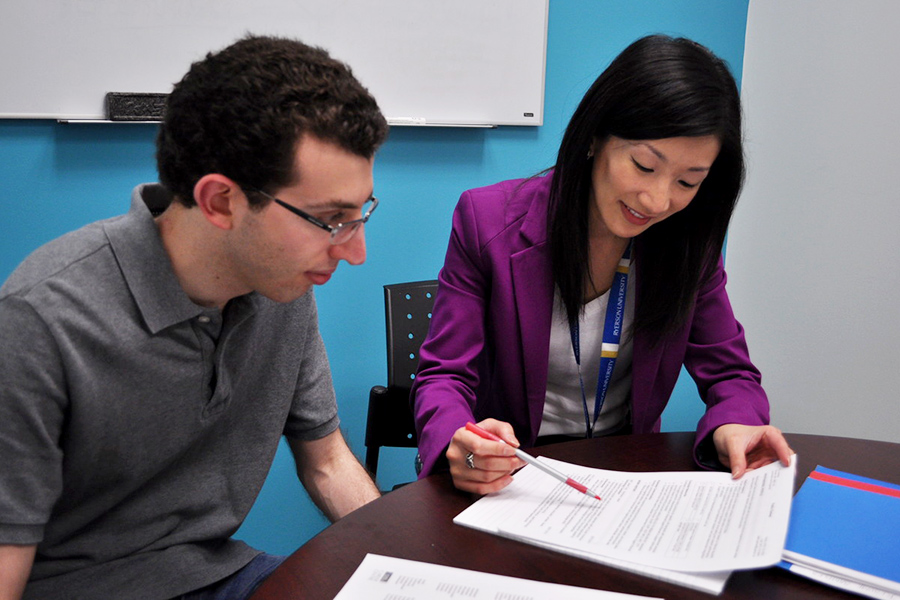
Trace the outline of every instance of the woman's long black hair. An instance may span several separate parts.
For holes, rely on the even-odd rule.
[[[640,310],[636,312],[634,330],[653,333],[657,343],[662,336],[678,331],[686,323],[702,281],[716,265],[744,177],[740,101],[737,86],[725,62],[698,43],[682,38],[655,35],[642,38],[628,46],[595,81],[578,106],[564,134],[553,176],[549,206],[548,230],[553,273],[570,321],[577,320],[582,310],[585,280],[589,267],[588,242],[593,160],[587,155],[596,139],[598,149],[610,135],[629,140],[641,140],[714,135],[721,141],[721,149],[704,182],[688,207],[646,230],[636,238],[641,284]]]

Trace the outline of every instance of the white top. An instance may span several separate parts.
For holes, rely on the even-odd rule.
[[[586,430],[583,403],[577,364],[575,360],[567,317],[557,289],[554,296],[549,353],[547,390],[539,436],[563,434],[584,437]],[[632,327],[634,315],[635,278],[633,265],[628,279],[624,320],[618,355],[601,413],[593,429],[595,436],[613,432],[624,424],[628,416],[630,402],[633,347]],[[581,361],[589,418],[593,419],[600,364],[604,323],[610,291],[584,305],[584,312],[579,321]]]

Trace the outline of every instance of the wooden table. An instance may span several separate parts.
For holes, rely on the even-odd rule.
[[[669,599],[711,599],[711,595],[452,524],[452,519],[477,498],[454,489],[448,474],[437,474],[395,490],[333,524],[291,555],[258,590],[252,600],[333,599],[367,553],[373,553],[516,577]],[[601,438],[535,448],[534,453],[590,467],[628,471],[694,470],[691,456],[693,433],[664,433]],[[789,434],[785,435],[798,457],[797,490],[816,464],[900,484],[900,444],[824,436]],[[858,597],[812,582],[776,567],[759,570],[734,572],[720,597],[724,599],[809,600]]]

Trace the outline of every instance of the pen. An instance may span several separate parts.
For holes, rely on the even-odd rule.
[[[541,470],[569,486],[591,497],[601,500],[599,495],[584,485],[566,476],[565,474],[542,462],[538,459],[517,448],[516,447],[515,452],[517,457]],[[471,422],[467,422],[466,429],[486,439],[506,443],[503,439]]]

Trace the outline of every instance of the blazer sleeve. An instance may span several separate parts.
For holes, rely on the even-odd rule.
[[[418,445],[422,466],[420,477],[426,476],[442,466],[446,449],[455,431],[474,418],[474,409],[479,381],[478,365],[485,347],[485,315],[490,285],[490,275],[480,256],[481,243],[474,206],[470,192],[464,192],[454,212],[451,235],[444,265],[438,277],[439,285],[433,310],[429,333],[420,350],[419,368],[411,391],[411,399],[418,437]]]
[[[719,466],[711,441],[711,435],[716,428],[724,424],[764,425],[769,423],[769,402],[761,384],[761,373],[751,362],[743,328],[735,317],[725,289],[727,278],[721,258],[716,268],[699,293],[693,316],[684,362],[686,368],[693,378],[707,407],[698,424],[695,446],[695,458],[701,466],[710,467]]]

